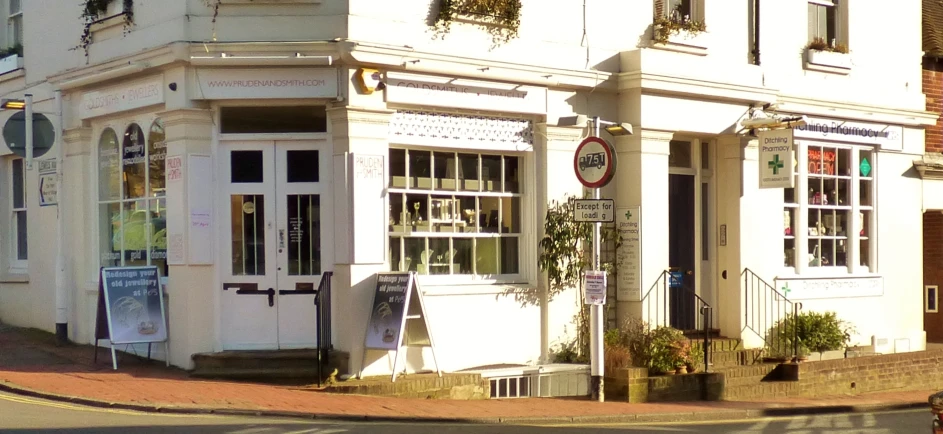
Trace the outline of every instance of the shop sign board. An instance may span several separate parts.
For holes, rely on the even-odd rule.
[[[163,90],[164,84],[162,76],[156,76],[147,79],[105,88],[83,94],[79,110],[79,117],[84,120],[89,118],[111,114],[164,103],[164,94]]]
[[[579,222],[591,222],[610,223],[614,221],[614,201],[611,199],[576,199],[574,202],[574,221]]]
[[[605,271],[585,271],[583,277],[584,281],[585,297],[584,303],[587,305],[605,305],[606,301],[607,287],[607,276]]]
[[[338,71],[332,68],[199,68],[196,74],[196,88],[193,93],[195,99],[218,100],[243,99],[263,99],[336,98],[338,94]]]
[[[102,269],[101,277],[109,339],[114,344],[147,343],[162,342],[167,339],[166,318],[158,270],[157,266],[143,266],[139,267],[107,267]]]
[[[616,213],[616,225],[618,233],[621,238],[621,243],[617,249],[616,262],[617,275],[616,288],[617,300],[622,301],[641,301],[642,290],[641,279],[642,260],[641,255],[641,237],[640,206],[619,208]]]
[[[484,110],[496,110],[509,113],[546,113],[547,89],[533,86],[511,85],[502,83],[446,77],[388,72],[386,80],[386,101],[390,103]]]
[[[903,127],[898,125],[887,125],[822,118],[808,117],[806,125],[795,127],[795,137],[799,139],[809,139],[838,141],[874,145],[879,146],[883,150],[903,150]]]
[[[790,300],[826,299],[858,297],[876,297],[884,295],[884,283],[882,277],[862,277],[858,278],[820,278],[798,279],[775,279],[776,287],[781,294]]]
[[[574,158],[574,168],[577,178],[585,187],[594,189],[603,187],[609,183],[614,175],[616,167],[615,153],[610,145],[604,140],[598,137],[592,136],[585,139],[578,145]]]
[[[759,154],[758,164],[759,168],[759,188],[790,188],[794,187],[793,164],[794,155],[793,150],[793,130],[788,129],[757,131]]]

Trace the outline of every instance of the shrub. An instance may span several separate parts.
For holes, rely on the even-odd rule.
[[[835,312],[803,312],[797,316],[788,315],[772,326],[767,333],[766,340],[766,347],[769,354],[774,357],[787,357],[792,354],[794,343],[799,342],[799,355],[806,355],[810,352],[820,352],[840,350],[846,347],[850,340],[853,327],[848,323],[839,319]]]
[[[606,342],[604,350],[604,369],[606,373],[613,372],[618,369],[625,368],[631,366],[632,358],[628,348],[620,344],[611,345]]]

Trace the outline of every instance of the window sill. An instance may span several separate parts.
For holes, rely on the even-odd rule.
[[[29,283],[30,280],[29,275],[25,270],[21,271],[17,270],[11,270],[5,273],[0,273],[0,283]]]
[[[431,296],[453,296],[486,295],[492,296],[497,295],[506,295],[511,296],[529,294],[533,294],[536,302],[537,290],[534,285],[523,283],[504,283],[484,281],[473,281],[453,278],[449,279],[434,278],[430,279],[419,276],[419,283],[424,295]]]
[[[676,34],[669,35],[667,42],[664,43],[653,41],[652,48],[701,56],[705,56],[708,54],[707,45],[707,37],[705,32],[695,33],[683,30]]]
[[[850,73],[852,65],[852,60],[850,54],[816,50],[807,50],[807,59],[805,63],[805,68],[809,70],[845,75]]]
[[[23,58],[15,54],[13,54],[0,59],[0,76],[23,68]],[[6,80],[8,77],[0,77],[0,80]]]

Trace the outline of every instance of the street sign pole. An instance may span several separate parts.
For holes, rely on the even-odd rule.
[[[603,333],[603,305],[593,303],[590,307],[590,329],[591,339],[590,343],[591,365],[591,395],[594,400],[604,403],[604,366],[603,362],[604,356]],[[593,271],[600,271],[600,233],[601,223],[593,222],[592,256]],[[593,117],[594,137],[600,137],[600,117]],[[593,199],[600,200],[600,190],[597,186],[593,191]]]

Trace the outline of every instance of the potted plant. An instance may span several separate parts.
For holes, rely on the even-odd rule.
[[[677,372],[681,367],[685,366],[684,354],[682,352],[682,348],[686,339],[681,331],[670,327],[663,326],[652,330],[650,368],[653,372],[658,373],[671,374]]]
[[[657,16],[653,18],[653,38],[656,43],[665,44],[670,42],[686,44],[703,32],[706,32],[706,22],[694,19],[688,15],[682,13],[680,3],[666,16]]]
[[[853,328],[847,323],[839,319],[834,312],[803,312],[797,316],[793,315],[788,315],[775,323],[767,332],[765,339],[766,343],[766,350],[768,357],[780,359],[788,359],[796,349],[796,360],[801,361],[807,359],[811,352],[824,352],[844,349],[850,341]]]
[[[820,37],[816,37],[806,45],[807,59],[808,63],[813,64],[838,68],[850,69],[851,65],[851,61],[847,45],[833,40],[829,43]]]

